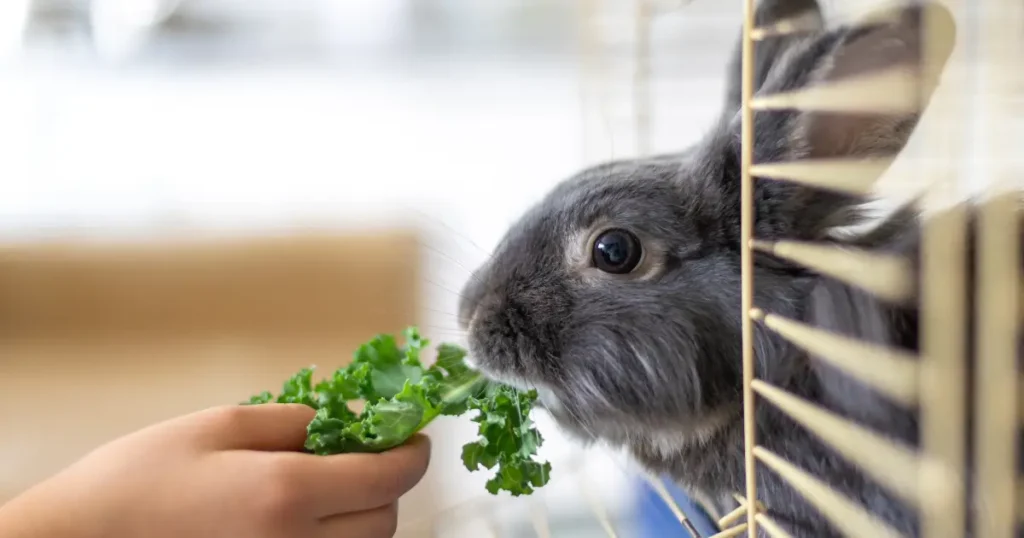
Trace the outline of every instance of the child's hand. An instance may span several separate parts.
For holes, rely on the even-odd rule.
[[[0,508],[0,535],[9,538],[301,538],[391,538],[397,525],[397,499],[418,483],[426,471],[430,452],[428,439],[417,435],[403,446],[384,453],[319,456],[300,453],[314,410],[302,405],[272,404],[215,408],[154,425],[105,445],[54,477]]]

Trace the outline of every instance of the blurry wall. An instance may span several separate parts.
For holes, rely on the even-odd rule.
[[[328,370],[344,364],[357,346],[379,331],[397,331],[418,319],[419,264],[408,259],[418,249],[414,233],[399,232],[358,235],[297,234],[275,237],[144,242],[48,242],[44,244],[9,244],[0,246],[0,376],[5,390],[0,391],[0,422],[5,430],[0,445],[0,503],[106,441],[156,421],[209,406],[242,401],[264,389],[279,390],[283,380],[303,366],[320,365]]]

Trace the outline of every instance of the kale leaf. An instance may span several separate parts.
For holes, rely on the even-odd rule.
[[[541,487],[548,482],[551,470],[550,462],[538,463],[532,459],[544,440],[529,418],[529,413],[537,396],[536,391],[522,392],[505,385],[491,385],[485,397],[473,398],[467,406],[480,411],[472,420],[479,424],[479,437],[477,441],[463,446],[462,460],[467,469],[474,471],[482,467],[488,469],[498,468],[497,474],[487,482],[486,487],[490,493],[497,494],[499,490],[507,490],[514,496],[533,493],[534,488]]]
[[[247,404],[300,403],[317,410],[307,429],[306,450],[318,455],[383,451],[399,446],[439,416],[458,416],[476,411],[472,419],[479,424],[479,439],[463,446],[463,464],[471,471],[497,468],[495,475],[485,486],[492,495],[504,490],[515,496],[531,493],[549,482],[551,465],[533,460],[543,439],[528,416],[537,397],[536,391],[521,392],[509,386],[486,380],[465,363],[466,351],[457,345],[445,343],[438,346],[436,361],[426,368],[419,357],[429,343],[414,327],[405,331],[405,344],[401,347],[391,335],[378,335],[357,350],[352,363],[313,385],[313,368],[304,368],[288,379],[277,396],[265,391],[251,398]],[[349,409],[349,401],[365,401],[363,411],[358,414]]]

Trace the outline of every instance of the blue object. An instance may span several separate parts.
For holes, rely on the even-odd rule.
[[[637,508],[634,512],[638,520],[636,527],[639,531],[639,538],[691,538],[689,531],[677,520],[671,509],[646,480],[640,479],[638,486]],[[712,518],[682,491],[669,480],[662,480],[670,494],[697,531],[705,538],[713,535],[718,532]]]

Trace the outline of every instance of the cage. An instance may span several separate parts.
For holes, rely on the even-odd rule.
[[[941,79],[934,97],[921,79],[907,81],[907,71],[862,73],[825,86],[776,94],[757,92],[754,53],[759,43],[811,31],[805,11],[774,17],[758,12],[759,2],[742,1],[741,67],[742,71],[743,335],[743,385],[746,488],[732,493],[737,507],[710,520],[701,501],[676,495],[664,478],[640,473],[675,520],[678,532],[660,527],[652,535],[726,538],[739,536],[783,538],[794,535],[765,511],[756,475],[769,471],[778,475],[845,537],[908,537],[861,504],[781,455],[759,444],[755,417],[759,406],[774,406],[918,511],[921,526],[915,536],[1011,537],[1021,533],[1022,504],[1019,472],[1020,374],[1021,252],[1019,215],[1024,161],[1013,154],[1024,129],[1024,77],[1009,67],[1024,49],[1024,5],[1010,2],[944,2],[955,18],[955,29],[933,14],[924,14],[924,51],[917,73]],[[588,159],[603,160],[621,151],[633,157],[652,153],[652,81],[652,28],[665,13],[693,4],[643,1],[613,6],[604,15],[633,21],[632,36],[602,36],[602,3],[589,0],[582,12],[584,29],[583,98],[589,146]],[[873,195],[890,206],[915,207],[922,213],[920,250],[902,255],[810,241],[761,241],[754,233],[754,184],[759,181],[791,182],[820,189]],[[883,300],[915,300],[920,310],[919,338],[910,352],[762,310],[756,302],[753,258],[766,252],[860,289]],[[883,162],[866,158],[810,159],[781,162],[755,161],[755,113],[792,109],[837,114],[890,114],[923,112],[910,144]],[[758,378],[754,330],[769,331],[897,403],[919,411],[920,439],[914,444],[886,435]],[[882,15],[895,5],[821,5],[851,19]],[[599,503],[582,487],[606,536],[622,536]],[[537,536],[554,536],[539,507],[534,520]],[[607,107],[616,91],[628,96],[627,106]],[[631,55],[608,53],[628,41]],[[941,41],[953,41],[953,51],[942,51]]]

